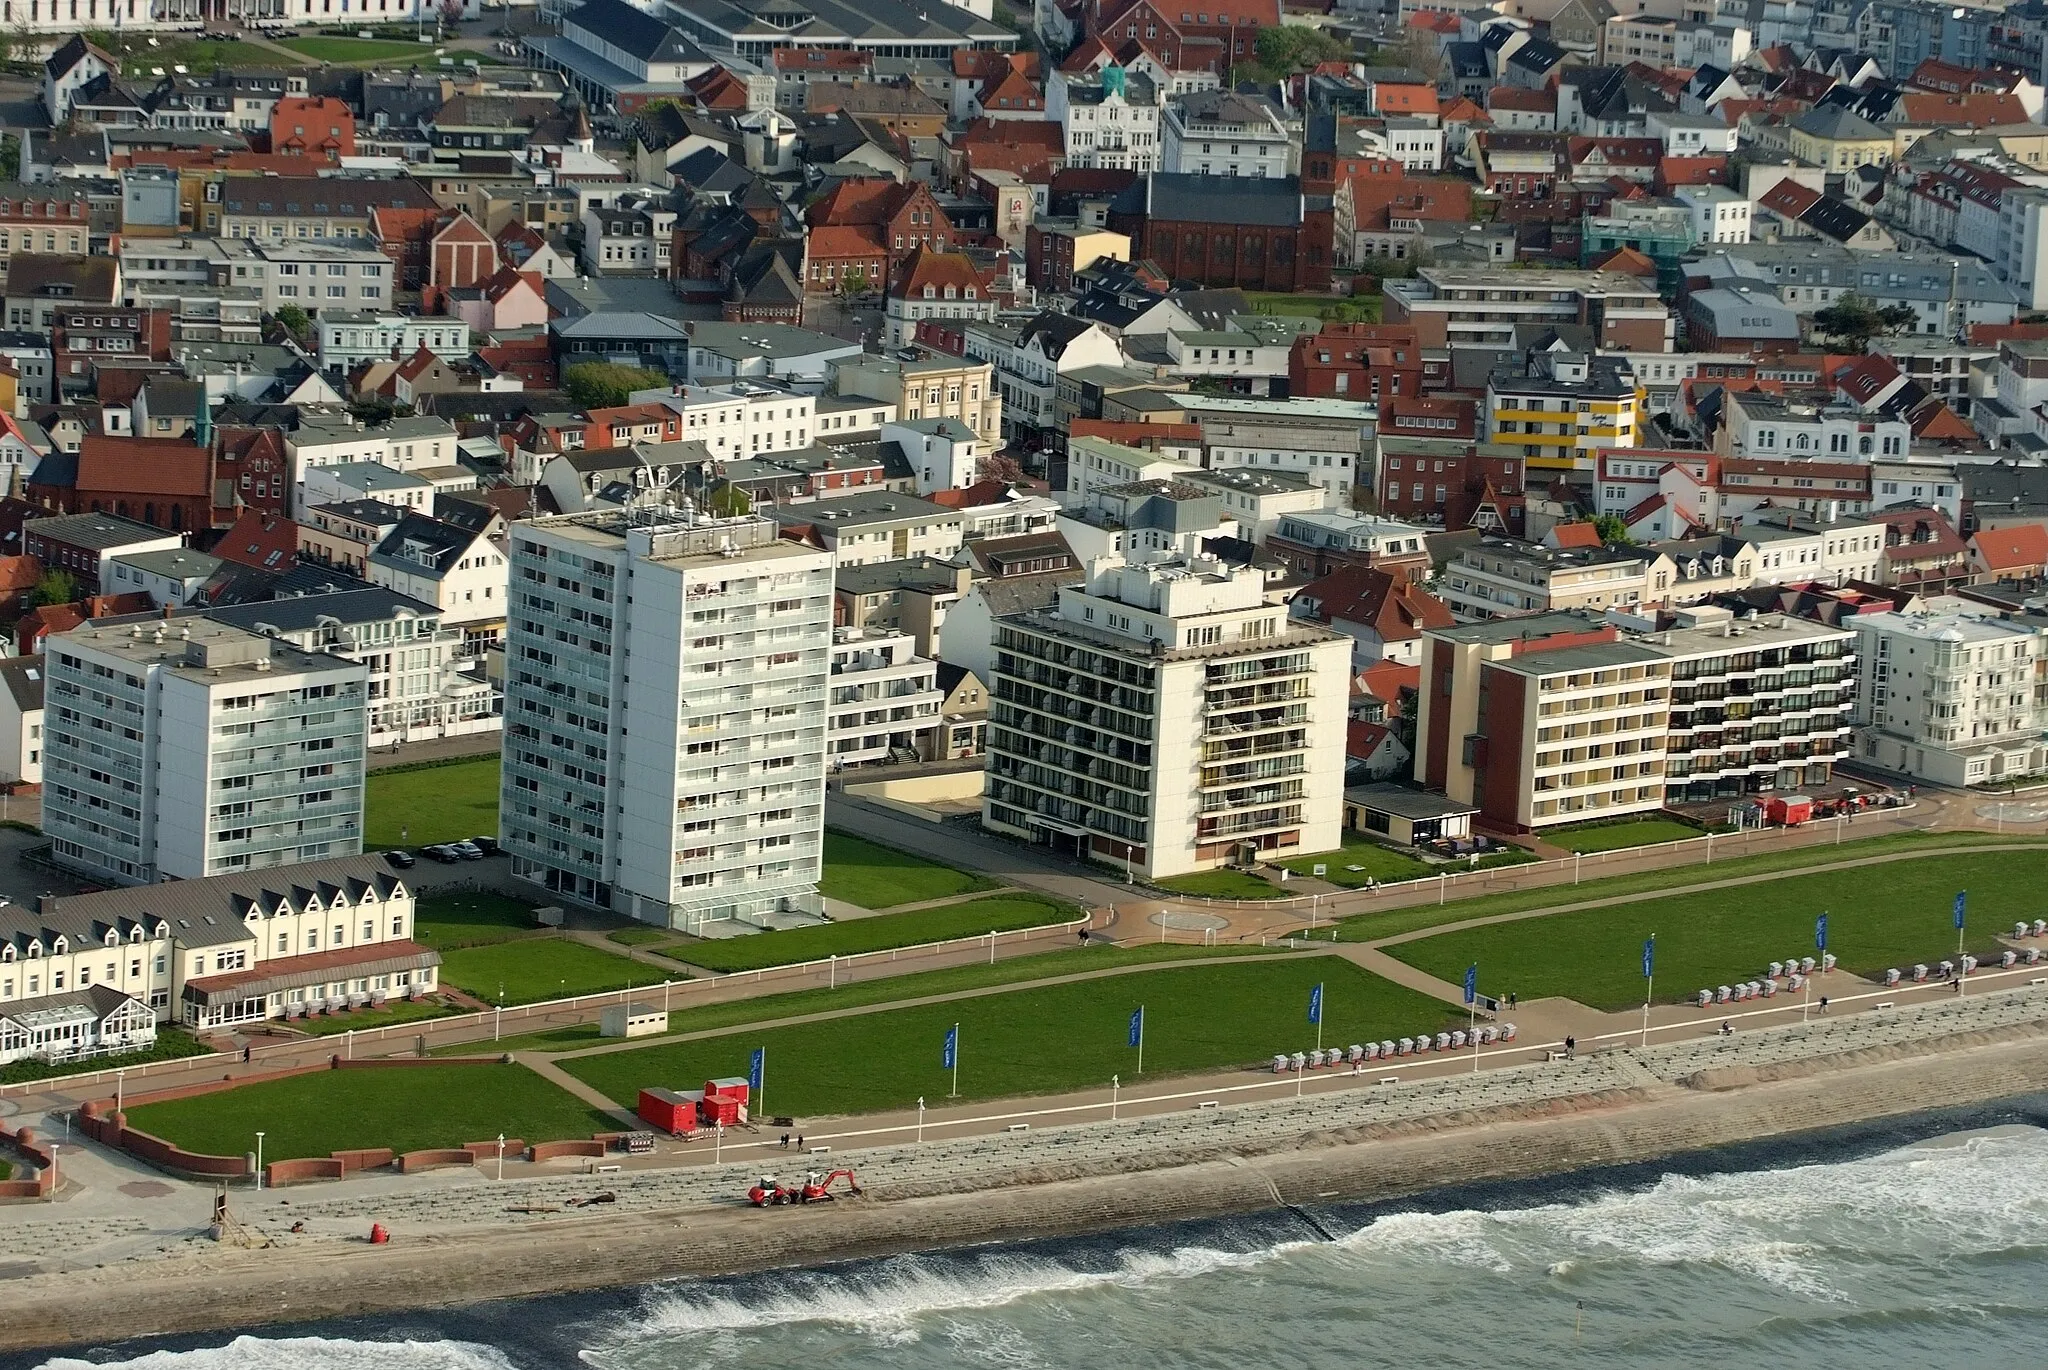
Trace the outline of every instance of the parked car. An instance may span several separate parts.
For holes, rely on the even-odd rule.
[[[477,848],[486,856],[495,856],[501,853],[502,849],[497,839],[489,836],[477,836],[468,839],[468,843]]]
[[[435,844],[420,848],[420,854],[442,864],[453,864],[459,862],[464,858],[450,846],[441,844]]]
[[[484,859],[485,854],[483,850],[470,841],[460,840],[453,843],[447,844],[447,848],[456,855],[459,860],[467,861]]]
[[[417,864],[414,856],[406,851],[394,849],[383,853],[388,864],[397,869],[411,869]]]

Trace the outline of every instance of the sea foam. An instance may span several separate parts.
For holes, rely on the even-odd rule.
[[[513,1370],[512,1363],[493,1348],[457,1341],[375,1341],[314,1337],[268,1339],[244,1334],[224,1346],[180,1351],[155,1351],[127,1360],[105,1361],[58,1357],[48,1361],[38,1370]]]

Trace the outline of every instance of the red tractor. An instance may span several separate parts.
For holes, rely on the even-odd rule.
[[[775,1176],[769,1175],[760,1178],[747,1194],[749,1205],[759,1208],[797,1203],[800,1197],[800,1190],[781,1186]]]

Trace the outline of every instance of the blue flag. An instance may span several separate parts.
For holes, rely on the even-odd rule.
[[[1312,1024],[1320,1024],[1322,1020],[1323,1002],[1323,993],[1324,987],[1322,983],[1318,983],[1314,988],[1310,998],[1308,1012],[1308,1021]]]
[[[752,1051],[749,1070],[749,1082],[751,1091],[757,1095],[763,1090],[765,1071],[765,1048],[757,1048]]]
[[[1467,967],[1463,981],[1463,1000],[1468,1005],[1473,1005],[1476,1001],[1477,967],[1475,963]]]
[[[1815,928],[1815,943],[1817,950],[1825,951],[1827,947],[1828,927],[1828,915],[1825,913],[1817,917]]]
[[[942,1057],[942,1066],[949,1070],[955,1067],[957,1059],[958,1024],[948,1030],[945,1036]]]
[[[1642,974],[1647,979],[1652,978],[1654,973],[1654,954],[1655,943],[1654,934],[1643,944],[1642,961]]]
[[[1142,1044],[1144,1028],[1144,1009],[1142,1005],[1133,1011],[1129,1019],[1127,1038],[1127,1045],[1134,1048]]]
[[[1953,924],[1956,929],[1961,930],[1965,927],[1966,890],[1955,895],[1953,910]]]

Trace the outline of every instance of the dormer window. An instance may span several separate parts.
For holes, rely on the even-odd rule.
[[[936,298],[936,288],[930,285],[926,285],[923,289],[923,298],[930,299]]]

